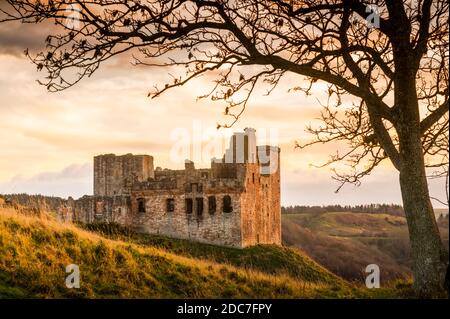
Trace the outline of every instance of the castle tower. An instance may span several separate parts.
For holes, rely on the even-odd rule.
[[[117,156],[113,154],[94,156],[94,196],[109,196],[129,194],[132,183],[145,181],[154,177],[153,157],[148,155],[138,155],[128,154],[121,156]]]

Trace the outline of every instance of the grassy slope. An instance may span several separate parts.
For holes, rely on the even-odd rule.
[[[295,248],[283,247],[272,245],[263,245],[248,247],[243,249],[239,249],[199,243],[187,240],[170,238],[161,236],[138,234],[118,225],[100,223],[83,226],[90,230],[109,238],[121,240],[134,243],[141,245],[155,247],[179,255],[220,263],[229,264],[237,267],[261,272],[274,275],[286,275],[302,281],[317,283],[324,283],[332,285],[341,285],[345,282],[339,277],[324,268],[308,257],[302,252]]]
[[[0,298],[42,297],[51,298],[60,297],[121,298],[162,298],[166,297],[183,298],[233,298],[242,297],[275,298],[360,297],[393,296],[392,291],[388,290],[368,291],[353,287],[324,269],[299,252],[292,250],[273,247],[257,247],[246,250],[237,250],[170,240],[166,239],[147,237],[131,242],[108,239],[97,234],[82,230],[72,225],[61,225],[51,219],[23,216],[13,211],[0,208]],[[65,266],[72,263],[79,265],[81,273],[81,289],[66,289],[65,284]],[[288,267],[280,267],[284,264],[292,264]]]

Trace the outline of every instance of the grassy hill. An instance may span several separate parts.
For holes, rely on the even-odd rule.
[[[282,217],[282,231],[284,244],[300,248],[315,260],[337,274],[349,280],[362,281],[366,275],[364,271],[367,265],[374,263],[380,266],[382,283],[388,281],[398,279],[407,279],[411,277],[411,257],[408,231],[405,217],[381,214],[338,212],[323,213],[285,214]],[[439,223],[441,235],[448,248],[448,219],[446,224],[443,220]]]
[[[73,225],[61,224],[45,214],[38,216],[26,216],[11,209],[0,208],[0,298],[109,298],[300,298],[332,298],[393,297],[397,295],[390,289],[371,291],[351,285],[328,271],[297,250],[271,246],[260,246],[241,250],[220,247],[158,237],[133,235],[126,240],[113,239],[111,233],[107,236],[81,229]],[[65,266],[72,263],[80,266],[81,278],[81,289],[68,289],[65,285]],[[114,237],[124,237],[122,233]]]
[[[135,233],[128,228],[116,224],[96,223],[80,226],[108,238],[146,246],[155,247],[182,256],[226,264],[245,269],[275,275],[286,275],[301,281],[316,283],[323,283],[331,285],[340,286],[346,283],[342,279],[324,268],[311,259],[298,249],[273,245],[262,245],[249,247],[242,249],[238,249],[194,242],[189,240],[177,239],[160,236]]]

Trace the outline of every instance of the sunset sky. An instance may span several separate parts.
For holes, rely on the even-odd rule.
[[[196,97],[207,92],[211,85],[211,77],[200,78],[183,87],[175,89],[156,99],[148,99],[147,94],[154,84],[163,84],[169,77],[168,70],[131,66],[129,56],[123,56],[104,65],[93,77],[62,93],[49,93],[35,81],[44,77],[45,73],[39,73],[22,52],[28,47],[32,53],[42,47],[50,28],[12,24],[1,24],[0,32],[0,193],[40,193],[49,195],[78,197],[84,194],[92,194],[92,157],[104,153],[124,154],[129,153],[154,155],[156,166],[171,168],[182,168],[184,163],[171,161],[169,154],[174,145],[173,133],[181,129],[194,134],[194,126],[202,125],[203,131],[214,131],[217,123],[226,123],[230,120],[223,115],[224,105],[210,100],[196,101]],[[318,116],[320,111],[319,99],[323,98],[324,85],[317,85],[309,98],[300,93],[287,93],[288,88],[301,83],[302,78],[293,76],[284,79],[279,88],[269,96],[263,96],[263,89],[254,96],[242,118],[231,130],[240,131],[246,127],[254,127],[259,132],[277,130],[281,149],[282,204],[320,205],[327,204],[401,203],[397,173],[388,162],[381,166],[358,187],[347,185],[338,193],[333,192],[339,184],[331,179],[332,174],[329,168],[314,168],[309,164],[321,164],[342,145],[319,145],[302,150],[294,149],[294,140],[307,141],[310,137],[303,129]],[[445,189],[444,180],[430,181],[431,195],[445,201]],[[204,158],[196,167],[208,167],[209,159]],[[435,207],[443,206],[434,202]]]

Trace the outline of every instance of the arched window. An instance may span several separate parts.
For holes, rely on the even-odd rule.
[[[223,198],[223,212],[226,213],[230,213],[234,210],[233,209],[231,201],[231,197],[229,195],[225,195]]]
[[[137,200],[138,212],[141,213],[145,213],[146,211],[146,206],[145,199],[143,198],[138,198]]]

